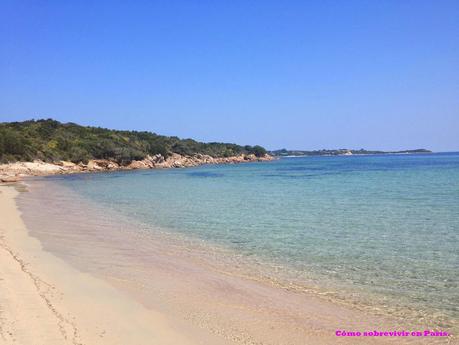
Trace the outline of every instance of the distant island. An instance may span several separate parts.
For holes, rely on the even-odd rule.
[[[308,151],[302,150],[293,150],[281,149],[279,150],[270,151],[267,153],[275,157],[296,156],[329,156],[352,155],[359,155],[382,154],[413,154],[428,153],[432,153],[432,151],[425,149],[404,150],[400,151],[382,151],[359,149],[361,150],[343,149],[336,149],[326,150],[328,149]]]

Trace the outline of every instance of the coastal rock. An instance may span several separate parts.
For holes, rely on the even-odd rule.
[[[75,173],[81,172],[85,169],[85,165],[81,164],[83,163],[76,164],[72,162],[66,161],[61,161],[57,163],[57,164],[63,168],[61,171],[62,174]]]
[[[148,155],[142,162],[144,163],[146,167],[150,168],[154,168],[155,164],[160,161],[160,158],[157,156],[159,155],[152,156]],[[159,156],[162,157],[160,154]]]
[[[42,161],[35,161],[31,163],[27,162],[23,164],[35,174],[38,175],[56,174],[61,172],[62,171],[62,167],[56,165],[51,163],[46,163]]]
[[[120,167],[118,163],[109,160],[105,160],[99,159],[101,160],[90,160],[87,165],[79,165],[85,170],[92,171],[96,171],[115,170],[120,168]]]
[[[149,164],[144,161],[137,161],[133,160],[127,167],[129,169],[145,169],[149,168]]]
[[[114,170],[119,168],[120,167],[119,164],[113,161],[107,160],[93,160],[94,163],[97,164],[98,167],[103,169],[104,170]]]
[[[6,164],[0,166],[0,173],[4,173],[6,175],[26,175],[37,176],[58,174],[64,169],[60,166],[55,164],[47,163],[40,161],[34,161],[32,162],[18,162]]]
[[[60,161],[56,163],[56,164],[65,168],[75,168],[73,167],[78,166],[74,163],[69,161]]]
[[[150,169],[160,167],[165,161],[164,157],[160,154],[158,154],[151,156],[149,155],[142,160],[137,160],[133,161],[126,166],[127,169]]]
[[[7,183],[11,183],[20,181],[20,177],[18,176],[0,176],[0,182]]]
[[[153,156],[147,156],[147,159],[151,161],[152,163],[156,164],[160,164],[164,162],[165,160],[165,159],[161,154],[157,154]]]
[[[142,160],[130,162],[128,165],[121,165],[114,161],[101,159],[91,160],[86,164],[81,162],[77,164],[66,161],[61,161],[53,163],[48,163],[41,161],[8,163],[0,165],[0,176],[39,176],[61,174],[67,174],[85,172],[108,171],[127,169],[142,169],[165,168],[181,168],[197,166],[205,164],[234,164],[247,162],[264,161],[274,160],[272,156],[266,155],[261,157],[257,157],[252,154],[227,157],[213,157],[209,155],[202,154],[198,154],[191,156],[186,156],[174,153],[166,158],[160,154],[149,156]]]
[[[87,170],[93,171],[97,171],[104,170],[104,167],[99,165],[99,162],[95,160],[90,160],[86,166]]]

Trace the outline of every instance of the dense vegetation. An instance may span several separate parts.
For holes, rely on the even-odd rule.
[[[330,156],[348,154],[350,153],[354,155],[363,154],[399,154],[406,153],[410,154],[419,153],[431,153],[431,151],[424,149],[407,150],[399,151],[380,151],[360,149],[360,150],[339,149],[325,150],[326,149],[320,150],[308,151],[280,149],[281,150],[270,151],[269,154],[276,156]]]
[[[242,146],[234,144],[218,143],[203,143],[190,139],[182,139],[158,135],[150,132],[124,131],[82,126],[72,123],[61,123],[51,119],[45,120],[33,120],[21,122],[0,123],[0,162],[27,161],[38,159],[50,162],[64,160],[75,162],[85,162],[91,159],[110,159],[122,163],[143,159],[148,155],[161,154],[166,157],[173,153],[185,155],[205,154],[215,157],[226,157],[244,154],[254,154],[259,157],[267,153],[262,146]]]

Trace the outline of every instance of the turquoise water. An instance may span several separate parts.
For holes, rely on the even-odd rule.
[[[459,317],[459,153],[442,154],[286,158],[271,162],[208,166],[184,169],[139,171],[78,175],[51,179],[124,216],[134,218],[152,228],[182,235],[227,248],[252,262],[258,262],[276,278],[293,281],[300,286],[321,288],[342,301],[368,306],[401,316],[432,320],[432,325],[445,328],[456,327]]]

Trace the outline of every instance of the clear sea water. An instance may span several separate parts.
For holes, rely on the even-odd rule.
[[[183,169],[138,171],[76,175],[52,179],[85,197],[126,217],[139,221],[153,232],[157,229],[228,249],[238,255],[239,260],[257,263],[276,279],[319,291],[338,300],[418,320],[428,320],[432,326],[445,329],[457,327],[459,316],[459,153],[438,154],[284,158],[270,162],[207,166]]]

